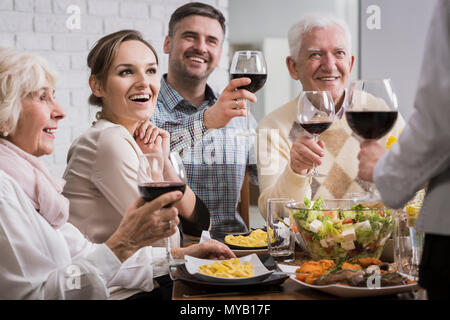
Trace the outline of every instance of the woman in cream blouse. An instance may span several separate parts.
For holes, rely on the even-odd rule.
[[[158,60],[155,50],[135,30],[124,30],[106,36],[100,39],[88,55],[88,65],[92,71],[89,81],[92,93],[89,99],[90,104],[102,107],[95,124],[73,142],[68,154],[68,163],[64,176],[66,183],[63,193],[70,201],[70,221],[93,242],[102,242],[112,234],[122,219],[122,213],[139,194],[137,183],[137,176],[139,156],[144,153],[169,151],[169,134],[163,130],[159,129],[148,123],[155,107],[160,86],[160,79],[158,75]],[[175,205],[179,211],[181,218],[196,224],[198,202],[192,190],[187,187],[183,198]],[[178,232],[170,238],[172,252],[180,250],[180,236]],[[141,133],[142,122],[144,135],[135,139],[133,135]],[[163,247],[165,242],[162,240],[152,245]],[[209,216],[203,228],[209,229]]]

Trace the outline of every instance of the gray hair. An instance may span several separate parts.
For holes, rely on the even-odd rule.
[[[293,58],[297,59],[301,47],[303,36],[307,33],[311,32],[315,28],[326,28],[332,26],[339,26],[344,32],[348,41],[349,51],[351,51],[351,35],[349,27],[347,23],[343,20],[337,18],[333,16],[324,14],[310,14],[305,16],[291,27],[288,32],[288,40],[290,49],[290,53]]]
[[[20,52],[13,48],[3,47],[0,46],[0,132],[14,133],[22,108],[22,99],[44,87],[47,80],[54,86],[57,76],[56,71],[42,58],[32,54]]]

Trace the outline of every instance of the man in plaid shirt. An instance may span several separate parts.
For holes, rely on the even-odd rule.
[[[182,156],[187,173],[189,186],[205,204],[211,213],[210,231],[235,232],[247,231],[246,225],[236,210],[247,164],[253,164],[252,171],[256,174],[256,158],[249,159],[253,153],[251,149],[252,139],[235,135],[245,127],[245,99],[256,103],[256,95],[246,90],[236,90],[236,88],[250,84],[250,78],[233,79],[218,97],[207,84],[208,77],[219,64],[225,32],[225,19],[220,11],[208,5],[200,3],[189,3],[180,7],[172,14],[169,24],[169,33],[164,42],[164,52],[169,55],[169,64],[168,73],[161,78],[161,88],[156,109],[151,121],[171,133],[171,150],[179,152]],[[251,123],[256,127],[256,121],[252,118]]]

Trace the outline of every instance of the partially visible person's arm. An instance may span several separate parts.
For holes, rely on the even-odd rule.
[[[374,181],[382,196],[384,202],[391,207],[397,208],[402,206],[428,181],[449,168],[450,162],[450,42],[449,8],[450,3],[446,1],[441,1],[435,12],[429,31],[415,104],[415,109],[398,141],[384,157],[377,164],[374,171]]]

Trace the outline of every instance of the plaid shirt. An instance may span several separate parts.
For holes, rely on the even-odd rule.
[[[253,150],[253,139],[249,139],[251,148],[249,149],[248,137],[236,136],[237,132],[242,131],[246,123],[244,117],[237,117],[232,119],[224,129],[208,130],[204,127],[203,120],[204,112],[217,101],[217,96],[210,87],[206,85],[205,100],[198,108],[186,100],[167,84],[165,74],[161,79],[161,87],[156,108],[151,120],[156,125],[168,131],[171,135],[171,150],[179,152],[182,157],[186,169],[189,186],[208,208],[211,214],[210,231],[243,232],[247,231],[244,221],[236,210],[247,164],[251,164],[252,175],[256,177],[256,161]],[[252,118],[252,127],[256,127],[256,121]]]

